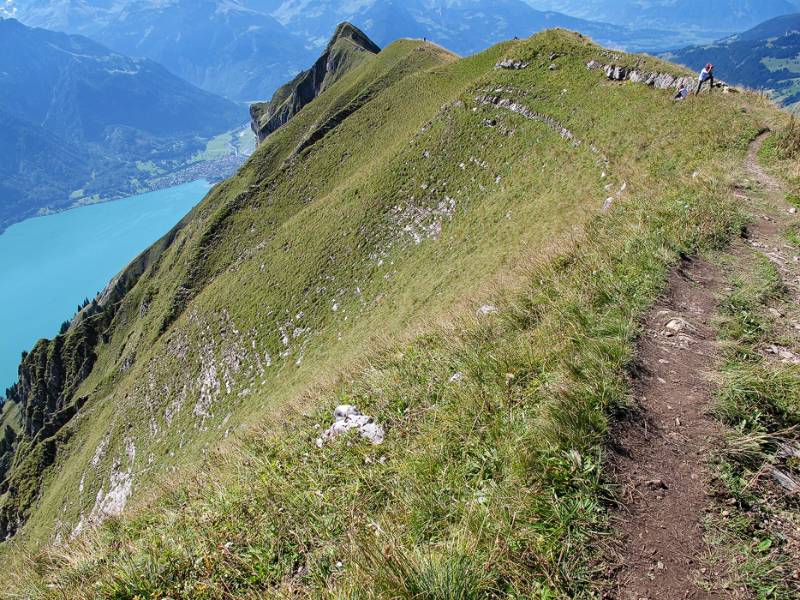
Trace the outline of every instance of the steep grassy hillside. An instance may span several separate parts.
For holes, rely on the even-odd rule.
[[[612,80],[585,65],[592,60],[678,75],[682,69],[650,58],[612,54],[574,33],[551,31],[462,59],[420,41],[398,41],[344,76],[265,141],[236,176],[221,184],[169,234],[131,266],[54,341],[40,343],[23,361],[21,382],[8,394],[19,407],[22,430],[0,498],[0,518],[7,534],[14,534],[2,567],[14,575],[8,593],[34,597],[239,598],[269,594],[396,598],[557,597],[586,593],[591,579],[587,540],[602,526],[607,489],[601,466],[608,416],[624,406],[638,320],[663,287],[666,270],[680,255],[724,244],[742,223],[729,184],[752,137],[779,114],[738,93],[673,102],[670,92]],[[332,410],[339,404],[354,404],[385,428],[385,441],[376,447],[356,435],[325,441]]]

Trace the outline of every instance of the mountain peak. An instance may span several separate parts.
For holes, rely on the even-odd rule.
[[[364,33],[349,22],[344,22],[338,25],[326,49],[310,69],[302,72],[291,81],[277,90],[270,101],[251,104],[251,126],[258,138],[259,144],[270,134],[285,124],[306,105],[353,68],[361,63],[366,59],[379,53],[381,49]]]
[[[361,30],[357,27],[349,22],[345,21],[338,25],[327,47],[326,52],[329,52],[332,47],[340,40],[349,40],[358,46],[375,54],[380,52],[380,48]]]

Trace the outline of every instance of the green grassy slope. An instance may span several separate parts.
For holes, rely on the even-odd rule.
[[[266,245],[284,223],[304,207],[301,188],[280,173],[292,167],[280,165],[307,136],[325,122],[325,102],[319,102],[320,112],[310,111],[306,118],[299,118],[272,140],[239,176],[220,186],[171,232],[138,259],[115,282],[103,312],[84,311],[85,318],[53,343],[38,345],[27,362],[31,371],[29,395],[39,397],[52,378],[48,374],[53,364],[64,365],[56,379],[63,382],[59,393],[50,394],[59,411],[65,399],[101,398],[112,389],[119,390],[124,379],[137,388],[134,393],[152,394],[155,376],[150,364],[139,355],[157,339],[169,344],[190,342],[185,337],[165,339],[162,334],[182,312],[191,297],[199,293],[207,282],[242,258],[244,238],[235,231],[237,211],[245,200],[256,200],[251,181],[262,180],[267,187],[270,178],[282,182],[288,193],[276,207],[266,200],[263,228],[255,245]],[[366,74],[362,82],[388,88],[407,73],[450,59],[450,54],[431,48],[417,50],[418,44],[401,42],[386,52],[380,64]],[[106,437],[123,444],[122,439],[102,428],[93,427],[94,418],[113,425],[116,415],[122,427],[130,427],[115,402],[90,401],[78,419],[59,433],[62,437],[72,436],[73,428],[81,428],[81,434],[76,436],[86,452],[93,453]],[[28,480],[30,472],[42,472],[42,458],[35,452],[22,452],[18,458],[22,463],[17,471],[21,477],[11,477],[9,487],[20,489],[20,496],[28,498],[37,492]],[[192,401],[184,412],[197,415],[188,418],[190,430],[195,428],[195,416],[202,422],[206,409]],[[96,355],[96,362],[89,378],[79,390],[86,357]],[[137,389],[143,381],[138,373],[126,373],[134,362],[137,367],[148,371],[149,390]],[[32,422],[41,418],[45,402],[29,403]],[[26,506],[1,506],[12,522]],[[329,96],[329,111],[338,111],[339,96],[334,89]],[[193,378],[192,388],[201,386],[202,372],[182,373]],[[164,454],[180,443],[180,437],[169,435],[164,438],[170,448]],[[169,387],[175,393],[197,395],[198,389],[190,389]],[[139,407],[121,400],[138,418],[144,417]],[[222,244],[224,231],[230,231],[229,241],[240,246],[229,247]],[[179,351],[197,360],[199,347]],[[64,492],[57,481],[50,487],[57,498]],[[84,473],[72,473],[74,479],[68,484],[77,486]],[[167,372],[175,367],[153,357]],[[318,167],[329,168],[330,163],[321,160],[312,162]],[[218,381],[215,375],[209,382],[215,395]],[[218,281],[219,290],[229,290],[229,282]],[[281,290],[270,285],[268,289],[280,299]],[[101,350],[92,346],[97,339],[102,339]],[[339,174],[345,178],[352,173],[340,168]],[[259,352],[261,363],[272,362]],[[248,223],[248,236],[257,232]],[[60,470],[57,461],[52,461],[52,470]],[[202,430],[195,440],[199,444],[204,436]],[[218,293],[210,290],[206,297],[214,298]],[[252,301],[251,308],[260,310],[259,303]],[[85,435],[81,422],[88,420]],[[324,173],[330,184],[336,179]],[[206,363],[207,369],[216,370],[215,365]],[[115,459],[112,455],[107,466],[112,467]],[[270,349],[276,360],[279,351]],[[95,488],[88,499],[94,499]],[[47,511],[37,510],[39,516]]]
[[[603,520],[602,446],[608,414],[626,403],[626,377],[639,317],[659,292],[668,266],[681,254],[724,243],[741,221],[727,185],[748,143],[766,120],[779,117],[742,95],[707,96],[675,104],[668,92],[608,81],[584,65],[591,59],[607,62],[607,52],[574,34],[554,30],[461,60],[424,42],[400,41],[352,71],[265,141],[237,176],[219,185],[149,257],[142,276],[128,278],[97,345],[95,366],[70,397],[89,399],[61,431],[57,454],[4,566],[18,574],[15,592],[34,596],[236,598],[272,593],[394,597],[558,596],[584,593],[591,579],[585,542]],[[386,442],[376,448],[352,438],[317,449],[314,441],[340,403],[355,404],[387,426]],[[72,543],[24,556],[54,535],[63,543],[80,523],[81,530],[115,512],[121,498],[140,509]],[[618,61],[678,73],[680,69],[652,59],[619,56]],[[525,70],[497,70],[495,64],[506,57],[531,63]]]

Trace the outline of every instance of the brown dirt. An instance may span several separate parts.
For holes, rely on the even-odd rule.
[[[663,299],[651,312],[645,324],[645,333],[639,345],[639,372],[634,386],[639,412],[638,419],[621,424],[616,436],[619,445],[611,467],[615,480],[622,486],[625,509],[617,514],[620,538],[609,597],[621,600],[699,598],[722,597],[699,588],[694,582],[704,577],[700,571],[705,550],[702,517],[710,502],[706,493],[710,473],[707,461],[710,449],[720,438],[720,426],[706,413],[712,390],[710,378],[715,366],[717,348],[709,321],[715,312],[715,292],[723,285],[719,270],[707,262],[686,261],[670,275],[668,289]],[[682,319],[684,329],[674,333],[667,329],[667,324]]]
[[[763,204],[753,206],[753,198],[747,192],[738,195],[755,210],[756,216],[748,226],[745,240],[754,250],[761,251],[777,268],[787,286],[789,292],[796,302],[800,302],[800,261],[797,260],[798,252],[784,237],[783,232],[797,217],[787,212],[790,207],[786,200],[786,186],[764,170],[758,161],[757,156],[762,143],[768,134],[763,134],[751,145],[744,164],[745,171],[751,179],[755,181],[757,194],[764,196]]]
[[[708,412],[712,400],[714,372],[720,355],[711,323],[717,312],[715,298],[725,285],[722,270],[702,260],[687,260],[671,273],[665,295],[649,314],[638,350],[638,368],[633,385],[638,412],[635,418],[619,423],[612,435],[617,445],[609,466],[611,477],[621,486],[623,507],[615,514],[617,541],[607,553],[609,566],[606,597],[624,600],[732,598],[731,593],[715,588],[725,574],[716,572],[704,560],[710,553],[704,540],[704,515],[714,508],[709,481],[712,476],[709,461],[722,436],[723,428]],[[755,214],[742,242],[736,243],[731,254],[738,260],[753,260],[753,250],[761,251],[776,265],[794,298],[800,300],[800,266],[796,251],[785,240],[782,233],[793,218],[785,201],[785,187],[758,164],[757,155],[766,134],[762,134],[751,146],[743,166],[749,181],[735,192]],[[685,321],[682,331],[670,332],[666,325],[675,318]],[[751,191],[762,198],[762,203],[755,203]]]

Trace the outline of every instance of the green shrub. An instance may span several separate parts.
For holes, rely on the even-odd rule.
[[[489,597],[496,588],[495,574],[486,569],[484,562],[479,555],[464,549],[454,548],[426,553],[420,551],[404,552],[401,546],[394,545],[381,548],[374,543],[362,547],[362,562],[367,578],[363,587],[365,592],[373,590],[382,598],[413,600],[479,600]]]

